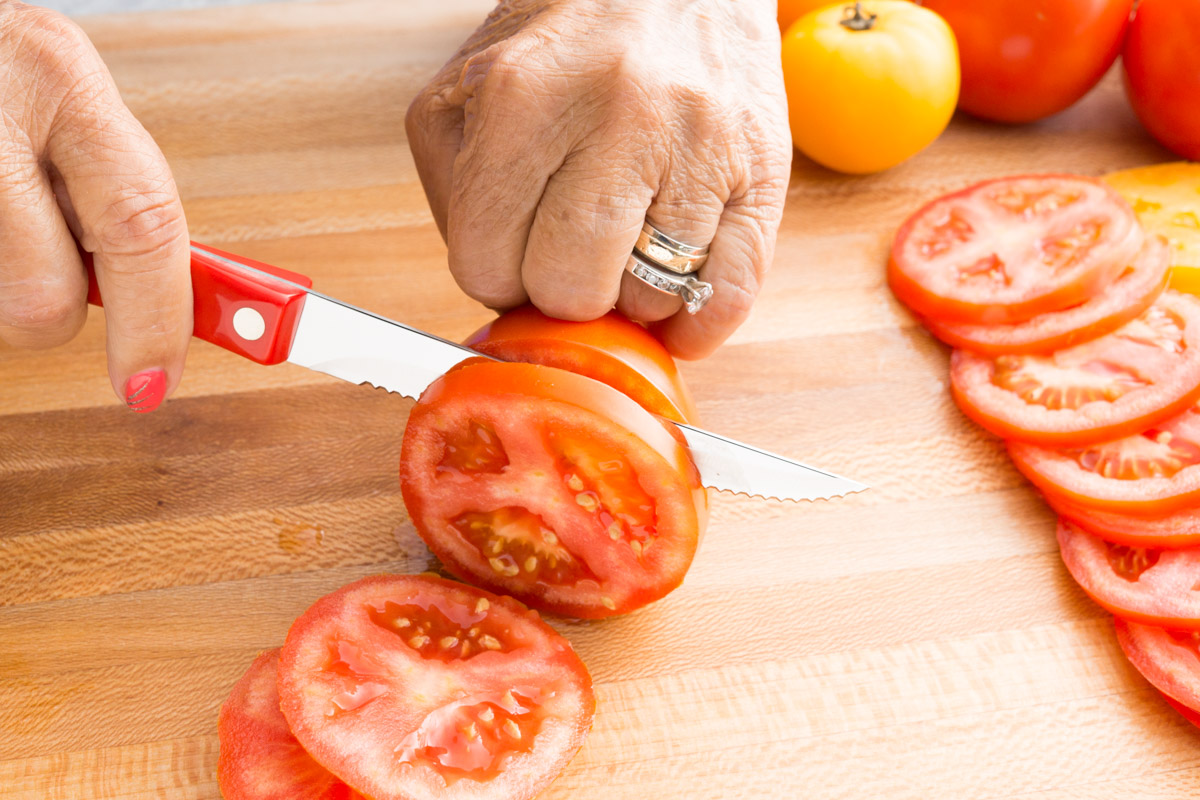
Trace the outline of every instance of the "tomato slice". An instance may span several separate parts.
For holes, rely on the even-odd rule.
[[[1200,295],[1200,164],[1191,161],[1152,165],[1114,172],[1103,177],[1129,202],[1145,230],[1166,237],[1169,243],[1171,270],[1170,287],[1177,290]]]
[[[1158,626],[1147,625],[1117,617],[1114,621],[1118,641],[1127,658],[1142,675],[1157,689],[1169,698],[1191,709],[1200,708],[1200,632],[1171,630]]]
[[[1163,699],[1183,717],[1197,727],[1200,728],[1200,711],[1190,708],[1176,700],[1161,692],[1160,693]]]
[[[1072,576],[1096,603],[1118,616],[1146,623],[1179,629],[1200,630],[1200,549],[1161,549],[1130,546],[1109,542],[1084,530],[1067,520],[1060,518],[1057,533],[1062,558]]]
[[[1055,512],[1084,529],[1106,540],[1134,547],[1173,549],[1200,546],[1200,509],[1191,507],[1159,516],[1145,517],[1087,508],[1053,493],[1045,493],[1044,498]]]
[[[590,728],[595,706],[590,675],[567,641],[517,601],[432,576],[383,575],[360,579],[319,600],[292,625],[280,658],[279,687],[282,711],[298,740],[319,763],[374,800],[528,798],[547,787],[580,748]]]
[[[1107,336],[1047,355],[1007,355],[991,358],[956,349],[951,358],[951,387],[955,399],[964,413],[985,428],[1006,438],[1062,446],[1086,445],[1136,433],[1181,412],[1200,397],[1200,299],[1168,290],[1143,314]]]
[[[220,791],[225,800],[366,800],[313,759],[304,749],[292,733],[280,709],[277,675],[280,649],[276,648],[260,654],[235,686],[220,712],[218,728],[220,745],[217,774]]]
[[[541,365],[478,360],[456,368],[430,385],[410,414],[402,448],[401,479],[403,497],[417,531],[451,574],[517,598],[536,608],[570,616],[595,618],[628,612],[662,597],[680,584],[693,557],[708,504],[685,443],[672,424],[660,421],[624,394],[584,376]]]
[[[501,360],[535,363],[575,372],[605,383],[631,397],[651,412],[679,422],[696,422],[697,416],[692,399],[672,356],[662,343],[644,327],[628,319],[615,310],[596,320],[580,322],[558,320],[545,315],[534,307],[527,305],[506,313],[476,331],[463,343],[478,352]]]
[[[1170,276],[1167,244],[1160,236],[1148,237],[1137,257],[1111,284],[1082,304],[1060,311],[1046,312],[1024,322],[994,325],[944,322],[932,318],[923,320],[926,327],[941,340],[953,346],[990,356],[1010,354],[1047,353],[1094,339],[1116,330],[1145,311],[1163,291]]]
[[[1133,260],[1142,243],[1142,234],[1131,208],[1113,189],[1095,179],[1066,175],[1032,175],[990,180],[931,201],[907,220],[897,232],[888,268],[888,281],[895,295],[919,315],[945,322],[996,324],[1019,322],[1084,303],[1112,281]]]
[[[1200,406],[1194,406],[1185,412],[1131,436],[1090,446],[1067,448],[1046,448],[1025,443],[1009,442],[1009,453],[1018,469],[1048,496],[1054,495],[1072,504],[1095,510],[1146,516],[1161,516],[1193,508],[1200,497]]]

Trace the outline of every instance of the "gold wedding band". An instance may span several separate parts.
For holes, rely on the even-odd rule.
[[[634,249],[646,259],[667,270],[680,274],[690,274],[698,271],[708,258],[709,246],[692,246],[674,239],[653,226],[647,221],[643,225]]]
[[[698,313],[713,295],[712,285],[697,278],[694,273],[698,272],[708,258],[709,246],[693,246],[680,242],[658,230],[647,221],[643,227],[627,265],[627,270],[645,284],[662,293],[675,295],[681,298],[689,314]]]

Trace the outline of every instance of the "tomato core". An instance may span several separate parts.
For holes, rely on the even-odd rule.
[[[1130,547],[1109,542],[1105,542],[1106,553],[1107,559],[1115,574],[1129,582],[1136,582],[1145,571],[1158,563],[1161,554],[1158,550]]]

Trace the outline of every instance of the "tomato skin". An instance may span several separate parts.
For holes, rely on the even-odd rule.
[[[1115,617],[1114,622],[1118,642],[1129,661],[1154,687],[1169,698],[1188,708],[1195,709],[1200,708],[1200,656],[1197,652],[1194,632],[1180,634],[1159,626],[1151,626]]]
[[[1200,3],[1195,0],[1141,0],[1126,38],[1122,54],[1126,92],[1137,116],[1147,130],[1163,145],[1187,159],[1200,160]]]
[[[1161,550],[1150,548],[1134,548],[1110,543],[1061,518],[1056,532],[1062,558],[1073,578],[1096,603],[1117,616],[1152,625],[1157,625],[1179,630],[1200,630],[1200,597],[1191,589],[1200,579],[1200,550]]]
[[[681,434],[671,423],[660,421],[627,396],[606,385],[571,372],[533,364],[476,360],[463,363],[430,385],[410,414],[401,455],[401,487],[406,505],[419,534],[449,572],[463,579],[518,598],[535,608],[566,616],[597,618],[626,613],[665,596],[683,581],[707,518],[707,496]],[[641,552],[642,539],[634,546],[632,532],[610,538],[612,522],[600,524],[595,501],[588,508],[567,482],[558,461],[545,450],[550,432],[568,442],[583,442],[584,449],[595,448],[594,461],[619,465],[612,480],[631,479],[630,488],[646,495],[653,506],[653,554]],[[496,561],[510,550],[485,555],[479,543],[469,541],[459,522],[465,513],[493,514],[515,507],[531,512],[554,536],[553,543],[543,537],[537,543],[536,572],[506,575]],[[465,417],[487,420],[502,441],[537,440],[536,446],[517,445],[506,466],[492,474],[471,477],[444,474],[441,449],[449,431]],[[566,548],[570,560],[588,571],[570,586],[539,579],[546,564],[543,545]]]
[[[696,422],[698,418],[691,396],[669,351],[644,327],[626,318],[615,310],[596,320],[580,322],[558,320],[547,316],[530,304],[507,312],[479,329],[464,341],[465,345],[481,353],[501,360],[535,363],[575,372],[607,384],[630,396],[651,412],[678,422]]]
[[[1037,120],[1065,109],[1080,99],[1102,78],[1119,53],[1134,0],[925,0],[924,5],[943,16],[953,30],[961,53],[962,87],[958,107],[980,118],[1007,123],[1023,123]]]
[[[366,800],[314,760],[303,748],[292,733],[279,707],[277,673],[280,650],[276,648],[260,654],[235,686],[221,709],[218,726],[220,742],[218,765],[218,782],[224,800]]]
[[[854,31],[841,24],[847,5],[826,6],[803,17],[787,28],[782,44],[783,65],[793,143],[800,151],[822,165],[844,173],[865,174],[890,168],[921,151],[940,135],[952,116],[958,94],[958,62],[953,33],[939,16],[914,4],[897,0],[868,0],[861,5],[865,15],[878,15],[870,30]]]
[[[1062,448],[1096,445],[1137,434],[1188,410],[1200,397],[1200,299],[1167,291],[1140,317],[1105,337],[1045,356],[1006,356],[990,359],[956,349],[951,358],[951,396],[967,416],[986,429],[1010,440],[1010,453],[1017,462],[1026,450],[1014,447],[1017,441]],[[1082,399],[1085,388],[1090,399],[1077,406],[1051,406],[1051,393],[1020,386],[1029,377],[1049,374],[1059,381],[1053,388],[1065,397],[1072,389]],[[1120,385],[1104,370],[1112,371],[1127,384]],[[1102,395],[1110,389],[1121,388],[1114,398]],[[1030,477],[1042,489],[1046,483]]]
[[[922,318],[923,324],[938,338],[949,345],[985,355],[1048,353],[1100,337],[1119,328],[1145,311],[1166,287],[1170,274],[1167,244],[1163,238],[1149,237],[1134,264],[1108,287],[1082,304],[1060,311],[1047,312],[1022,323],[999,325],[942,322],[932,318]]]
[[[1084,303],[1110,283],[1141,249],[1144,239],[1132,209],[1111,186],[1092,178],[1067,174],[1015,175],[983,181],[931,200],[907,218],[895,235],[887,269],[888,285],[897,298],[920,316],[937,322],[993,325],[1017,323]],[[1064,251],[1071,261],[1063,267],[1047,254],[1059,252],[1053,245],[1062,239],[1077,239],[1080,224],[1099,232],[1093,243]],[[986,270],[974,270],[974,263],[995,263],[1014,268],[1002,284]],[[1053,200],[1049,207],[1038,211],[1047,196]]]
[[[360,579],[319,599],[293,623],[279,659],[280,709],[298,740],[316,761],[374,800],[485,800],[526,800],[544,789],[577,753],[591,727],[596,706],[591,677],[569,642],[518,601],[429,575],[378,575]],[[493,708],[485,723],[492,728],[491,765],[473,764],[485,725],[482,715],[471,733],[461,727],[467,705]],[[444,654],[446,626],[479,626],[485,636],[458,630],[457,640],[478,642],[467,658]],[[535,724],[514,738],[497,731],[506,711],[524,712]],[[442,758],[415,752],[426,747],[400,747],[409,743],[442,749]],[[433,622],[433,635],[423,637],[421,625]],[[494,634],[494,643],[479,645]],[[540,699],[524,698],[542,691]]]
[[[1199,728],[1200,728],[1200,711],[1190,708],[1164,693],[1160,692],[1165,702],[1166,702],[1190,723]]]
[[[1093,509],[1071,501],[1052,492],[1043,492],[1043,497],[1055,512],[1083,529],[1109,541],[1130,546],[1168,549],[1200,546],[1200,509],[1186,508],[1176,512],[1155,516],[1143,516]]]

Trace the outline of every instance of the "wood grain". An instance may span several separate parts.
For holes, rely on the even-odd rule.
[[[917,203],[973,180],[1006,173],[1066,170],[1089,174],[1170,158],[1141,132],[1112,75],[1076,108],[1036,125],[1007,129],[960,117],[930,150],[881,176],[835,176],[797,157],[773,273],[751,319],[716,356],[683,367],[708,426],[854,476],[875,488],[840,502],[792,505],[714,494],[711,525],[684,587],[653,607],[606,622],[552,621],[575,645],[596,677],[600,705],[592,738],[545,798],[933,798],[1058,800],[1191,798],[1200,784],[1200,737],[1124,664],[1106,616],[1074,586],[1058,561],[1051,514],[1011,467],[999,442],[962,419],[946,395],[946,350],[921,331],[885,288],[882,269],[892,232]],[[365,574],[438,568],[408,522],[396,483],[396,463],[409,401],[287,366],[266,369],[197,342],[178,396],[150,418],[135,417],[116,404],[103,369],[103,317],[95,312],[75,342],[37,354],[0,347],[0,799],[216,798],[216,709],[257,650],[280,644],[292,619],[322,594]],[[457,292],[404,139],[403,114],[410,98],[488,10],[489,0],[350,0],[85,19],[130,105],[162,145],[176,173],[195,238],[309,274],[325,292],[451,338],[462,338],[491,315]]]

